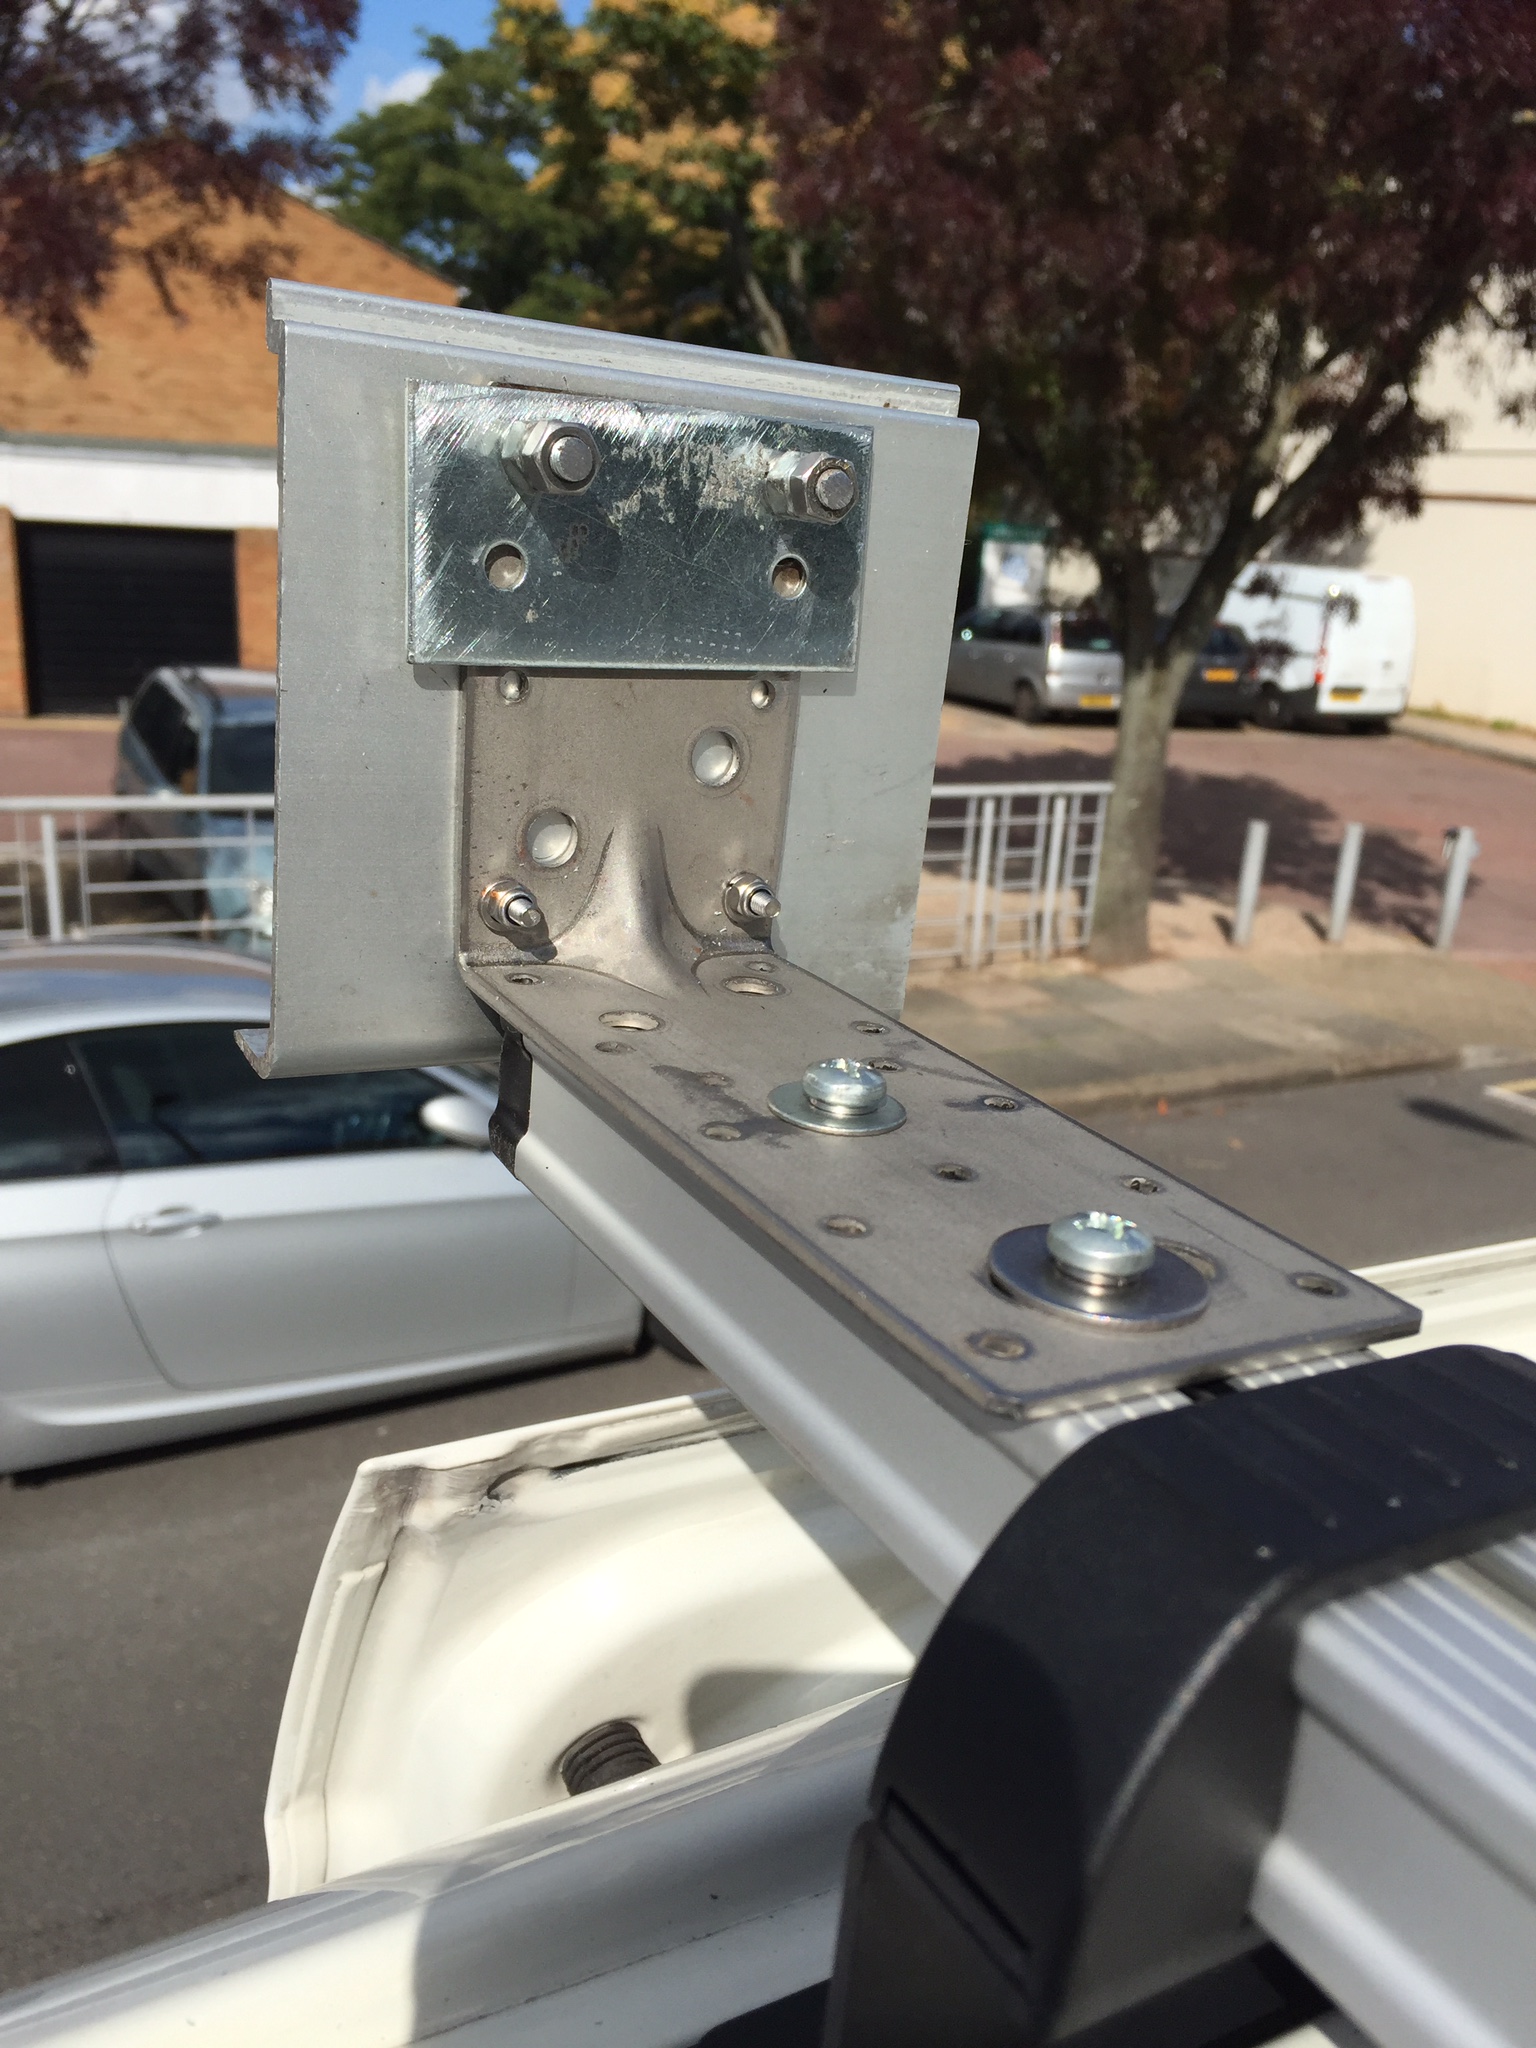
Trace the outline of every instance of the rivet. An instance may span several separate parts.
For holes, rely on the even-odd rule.
[[[981,1354],[998,1360],[1019,1360],[1029,1355],[1030,1347],[1027,1340],[1011,1332],[999,1330],[982,1330],[970,1334],[966,1341],[969,1347]]]
[[[739,1140],[745,1134],[737,1125],[725,1123],[710,1123],[702,1127],[702,1134],[707,1138],[719,1141]]]
[[[869,1234],[870,1225],[862,1219],[851,1215],[833,1215],[821,1219],[820,1228],[832,1234],[845,1237],[861,1237]]]

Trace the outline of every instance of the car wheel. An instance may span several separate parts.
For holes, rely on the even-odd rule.
[[[1017,718],[1027,724],[1036,725],[1046,722],[1051,715],[1035,687],[1029,680],[1021,680],[1016,687],[1015,711]]]
[[[1270,730],[1289,730],[1293,724],[1291,712],[1284,700],[1284,693],[1270,684],[1263,689],[1253,711],[1253,721],[1257,726]]]

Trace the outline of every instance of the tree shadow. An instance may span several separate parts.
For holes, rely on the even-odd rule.
[[[1331,896],[1343,825],[1329,805],[1263,775],[1196,771],[1169,766],[1157,882],[1160,897],[1187,890],[1229,896],[1235,889],[1248,820],[1266,820],[1271,826],[1263,885],[1326,902]],[[1354,902],[1354,915],[1370,923],[1399,926],[1425,942],[1431,939],[1443,892],[1445,868],[1410,835],[1371,827],[1368,820]],[[978,757],[947,765],[936,780],[936,795],[945,782],[1077,781],[1110,779],[1111,760],[1066,742],[1050,752]],[[1481,884],[1476,874],[1469,878],[1469,898]]]

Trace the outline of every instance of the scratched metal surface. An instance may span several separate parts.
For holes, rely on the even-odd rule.
[[[567,669],[628,668],[836,671],[852,668],[857,651],[872,443],[867,429],[506,389],[422,383],[412,389],[409,445],[411,546],[410,658],[418,662]],[[589,428],[602,454],[594,483],[576,494],[523,496],[499,459],[503,437],[514,424],[553,418]],[[790,449],[813,450],[846,459],[861,482],[860,501],[838,525],[777,519],[763,500],[762,481],[774,457]],[[528,574],[514,591],[493,589],[484,570],[487,549],[510,542],[527,556]],[[803,563],[808,585],[799,597],[776,594],[771,572],[785,555]]]

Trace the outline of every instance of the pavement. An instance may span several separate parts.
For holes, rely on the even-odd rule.
[[[267,1896],[262,1811],[277,1725],[298,1635],[322,1554],[358,1462],[375,1454],[693,1391],[712,1382],[698,1369],[658,1350],[297,1424],[0,1482],[0,1782],[5,1786],[6,1854],[0,1862],[0,1989],[11,1989],[260,1904]]]

